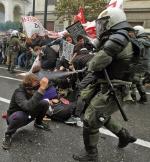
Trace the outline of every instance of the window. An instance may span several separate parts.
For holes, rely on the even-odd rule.
[[[55,30],[56,32],[60,32],[64,30],[64,24],[60,23],[59,24],[55,24]]]
[[[129,20],[130,25],[134,27],[134,26],[139,25],[143,26],[144,22],[130,22]]]
[[[54,31],[54,22],[52,21],[47,21],[47,30],[52,31]]]
[[[48,5],[55,5],[57,0],[48,0]]]

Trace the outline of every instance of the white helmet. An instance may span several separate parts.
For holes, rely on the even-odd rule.
[[[141,34],[145,33],[144,27],[139,25],[133,27],[136,32],[137,32],[137,36],[141,35]]]
[[[127,20],[125,12],[123,10],[119,8],[108,8],[106,9],[100,13],[100,16],[99,14],[98,19],[109,17],[107,26],[107,30],[108,30],[112,27],[119,23],[123,22]]]
[[[18,37],[19,36],[19,32],[17,30],[13,30],[11,34],[11,36],[15,36]]]

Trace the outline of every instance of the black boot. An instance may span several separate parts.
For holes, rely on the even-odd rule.
[[[126,129],[122,128],[119,132],[120,133],[115,134],[119,137],[119,141],[118,146],[120,148],[124,148],[125,147],[130,143],[134,143],[137,139],[129,134],[129,133]]]
[[[5,135],[4,140],[3,138],[2,148],[6,150],[10,149],[11,145],[12,138],[11,135]]]
[[[137,87],[137,89],[140,95],[140,98],[138,102],[142,104],[143,104],[148,101],[147,96],[147,95],[144,88],[142,84],[138,84]]]
[[[7,70],[10,71],[10,66],[9,64]]]
[[[95,129],[97,130],[92,130],[88,127],[85,127],[85,123],[84,121],[83,133],[83,137],[85,148],[85,152],[77,155],[73,155],[74,160],[83,161],[87,162],[90,161],[97,162],[98,160],[98,154],[97,145],[99,137],[99,130]]]
[[[15,66],[13,64],[10,68],[10,72],[11,74],[15,73],[14,68],[15,70]]]
[[[142,94],[138,102],[141,104],[144,104],[145,102],[149,102],[148,101],[146,93],[145,93],[143,94]]]
[[[73,155],[73,159],[77,161],[84,161],[82,162],[86,161],[85,162],[91,161],[94,162],[98,162],[98,153],[97,148],[93,148],[93,149],[87,151],[87,149],[85,152],[78,155]]]
[[[136,94],[135,93],[131,93],[131,96],[135,103],[137,102]]]
[[[14,74],[15,73],[14,69],[10,69],[10,74]]]

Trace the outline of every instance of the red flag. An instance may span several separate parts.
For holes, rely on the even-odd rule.
[[[86,23],[85,16],[84,15],[84,11],[82,7],[80,7],[78,14],[74,16],[74,21],[77,22],[75,21],[80,21],[82,25],[83,24]]]

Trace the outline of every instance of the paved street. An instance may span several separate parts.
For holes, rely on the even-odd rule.
[[[33,127],[33,123],[17,131],[17,132],[13,138],[12,148],[8,151],[4,151],[1,147],[0,150],[0,162],[75,162],[72,158],[72,154],[75,153],[80,152],[83,147],[82,134],[82,128],[73,126],[69,126],[62,123],[54,122],[50,121],[49,123],[52,130],[52,132],[47,132],[37,129]],[[125,107],[125,110],[129,119],[129,122],[124,122],[120,115],[120,112],[116,112],[113,116],[118,121],[128,129],[131,133],[138,138],[137,142],[123,149],[118,149],[117,146],[118,139],[104,129],[101,129],[99,144],[98,146],[99,150],[99,162],[150,162],[150,109],[149,104],[142,105],[138,104],[134,105],[129,105]],[[20,81],[16,74],[9,74],[5,66],[0,66],[0,114],[7,110],[11,96],[15,88],[19,85]],[[6,128],[6,123],[4,119],[0,118],[0,146],[2,143],[2,139],[4,135]],[[150,98],[149,90],[147,90],[149,97]]]

